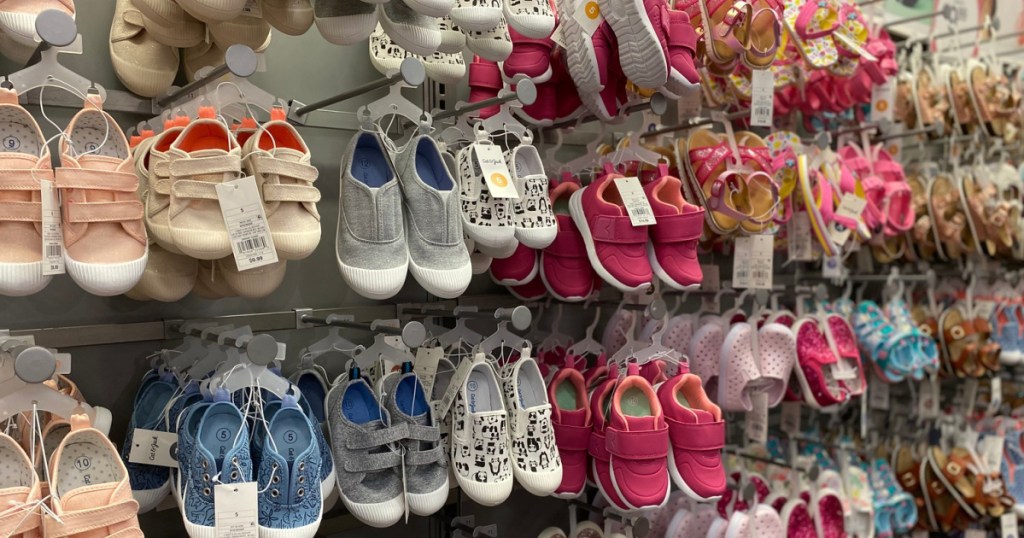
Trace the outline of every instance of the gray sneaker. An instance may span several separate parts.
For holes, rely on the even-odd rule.
[[[343,378],[327,395],[327,419],[334,459],[338,490],[345,507],[359,520],[370,526],[382,528],[394,525],[403,517],[405,505],[401,474],[402,457],[399,442],[408,433],[405,425],[392,427],[388,412],[381,406],[369,384],[361,378],[350,380]]]
[[[428,136],[419,137],[394,159],[404,196],[406,234],[412,275],[428,293],[447,299],[455,298],[463,294],[469,285],[472,277],[472,266],[463,237],[460,203],[454,180],[449,173],[436,142]]]
[[[449,487],[448,457],[440,440],[440,428],[421,383],[414,372],[396,373],[385,377],[380,384],[380,397],[395,424],[405,424],[408,428],[407,436],[402,442],[405,449],[404,459],[406,482],[406,494],[410,511],[416,515],[429,516],[441,509],[447,500]]]
[[[364,297],[380,300],[390,298],[401,290],[407,274],[409,257],[404,229],[401,190],[390,160],[378,135],[362,131],[354,137],[343,157],[341,168],[339,215],[336,252],[341,273],[348,286]]]

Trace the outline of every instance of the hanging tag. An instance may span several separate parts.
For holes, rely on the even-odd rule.
[[[814,258],[810,219],[806,211],[799,211],[794,214],[787,225],[788,255],[790,260],[799,261],[812,261]]]
[[[886,82],[880,85],[873,86],[872,93],[870,119],[873,122],[893,121],[894,115],[894,110],[896,83],[896,77],[889,77]]]
[[[52,180],[40,180],[42,215],[42,231],[43,275],[65,274],[64,245],[60,204]]]
[[[869,393],[869,405],[872,410],[881,410],[885,411],[890,409],[890,388],[889,384],[881,380],[874,374],[872,374]]]
[[[177,453],[178,434],[158,431],[136,428],[132,436],[132,445],[129,455],[129,462],[139,464],[174,468],[178,468]]]
[[[937,418],[939,414],[939,393],[937,379],[926,379],[920,382],[917,411],[919,418]]]
[[[1001,538],[1018,538],[1019,534],[1018,518],[1016,514],[1013,510],[1009,510],[1000,517],[1000,534]]]
[[[702,97],[701,90],[699,85],[685,88],[676,102],[678,124],[682,125],[690,123],[691,120],[700,116],[702,109]]]
[[[752,90],[750,112],[750,126],[771,127],[773,118],[774,94],[774,77],[773,72],[769,69],[756,69],[752,71],[751,81],[752,83]]]
[[[217,184],[216,189],[222,214],[231,242],[232,249],[238,270],[242,271],[276,263],[278,258],[257,186],[253,175],[242,178]]]
[[[746,413],[746,422],[745,426],[746,438],[753,443],[762,444],[767,443],[768,429],[768,395],[764,392],[753,392],[750,397],[753,407],[752,411]]]
[[[825,257],[822,262],[822,277],[828,279],[836,279],[843,278],[845,274],[842,258],[838,256],[831,257]]]
[[[431,395],[439,361],[444,355],[444,350],[440,347],[421,347],[417,349],[414,365],[414,371],[418,377],[427,395]]]
[[[633,226],[647,226],[655,224],[656,222],[650,203],[637,177],[624,177],[614,179],[616,187],[628,213]]]
[[[710,264],[702,264],[701,266],[703,278],[700,284],[700,289],[704,291],[711,291],[716,292],[720,290],[720,270],[718,265]]]
[[[973,378],[965,379],[963,384],[964,390],[964,415],[969,417],[973,410],[976,402],[979,383],[977,379]]]
[[[796,435],[800,432],[801,412],[801,404],[798,402],[783,402],[781,407],[780,426],[781,431],[792,436]]]
[[[840,205],[836,211],[836,215],[845,219],[854,220],[860,223],[860,218],[863,211],[866,206],[866,201],[851,193],[847,193],[843,195]],[[834,221],[829,226],[830,235],[833,241],[836,245],[841,246],[845,244],[850,236],[853,230]]]
[[[959,432],[960,436],[960,442],[963,447],[968,447],[972,450],[976,450],[979,445],[979,441],[980,433],[971,428],[965,428],[963,431]]]
[[[475,153],[478,164],[487,184],[490,195],[496,198],[507,198],[518,199],[519,195],[511,179],[511,174],[500,147],[490,143],[475,143]]]
[[[567,49],[568,48],[565,44],[561,25],[557,25],[551,35],[551,40],[559,47],[563,49]]]
[[[585,0],[577,4],[574,14],[574,18],[582,28],[584,32],[587,36],[592,36],[600,25],[603,19],[599,4],[596,0]]]
[[[863,395],[859,398],[860,414],[859,424],[860,426],[860,438],[865,439],[868,437],[869,423],[871,416],[868,405],[868,395]],[[864,389],[870,394],[872,387],[868,386]]]
[[[259,538],[258,515],[257,484],[253,482],[215,485],[215,520],[216,538]]]
[[[911,538],[929,538],[929,532],[926,530],[914,530],[913,532],[912,530]]]
[[[259,0],[246,0],[245,5],[242,10],[241,15],[256,18],[262,18],[262,7],[260,4]]]
[[[964,533],[964,538],[987,538],[987,534],[985,530],[979,529],[967,529]]]
[[[732,285],[736,288],[772,289],[773,281],[773,235],[755,235],[755,236],[736,237]]]
[[[474,360],[463,360],[458,366],[451,380],[450,384],[441,401],[438,408],[438,417],[446,416],[459,390],[477,362],[484,360],[482,354],[478,354]]]
[[[987,411],[987,415],[991,416],[996,414],[1000,409],[1002,402],[1001,378],[997,376],[990,379],[990,399]]]

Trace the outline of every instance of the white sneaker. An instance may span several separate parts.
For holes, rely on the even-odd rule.
[[[314,0],[314,21],[319,32],[328,42],[339,45],[348,45],[360,42],[368,38],[373,32],[378,22],[378,13],[375,5],[357,0]]]
[[[494,198],[490,195],[487,184],[479,166],[473,144],[460,150],[458,155],[460,194],[464,230],[467,236],[474,240],[477,248],[503,249],[515,242],[515,232],[511,202],[507,199]]]
[[[494,27],[499,24],[502,17],[502,0],[456,0],[456,4],[451,11],[450,15],[452,19],[464,32],[475,31],[483,31]]]
[[[447,84],[458,84],[465,76],[467,71],[467,67],[462,53],[444,53],[440,51],[435,51],[434,53],[423,58],[423,62],[426,74],[426,76],[435,81]]]
[[[442,36],[441,43],[438,47],[439,52],[451,54],[461,54],[466,46],[466,36],[455,24],[449,15],[438,19],[439,29]]]
[[[393,1],[382,5],[379,9],[380,23],[386,33],[390,36],[393,41],[409,52],[423,56],[431,55],[441,44],[442,36],[438,19],[416,12],[402,1]]]
[[[555,26],[555,16],[554,11],[549,0],[504,0],[503,7],[503,12],[508,24],[520,34],[531,39],[545,39],[551,35]]]
[[[400,46],[394,42],[378,23],[375,29],[368,40],[371,64],[376,70],[382,74],[387,75],[394,73],[400,70],[401,63],[408,57],[412,55]]]
[[[495,62],[503,62],[511,55],[513,46],[505,18],[502,16],[496,26],[480,31],[467,31],[466,36],[467,40],[466,45],[473,53],[487,60]]]
[[[510,434],[514,477],[529,492],[538,496],[549,496],[556,490],[562,479],[562,467],[555,441],[551,419],[551,408],[539,368],[534,358],[524,357],[505,367],[502,374],[506,402],[511,422]]]
[[[510,460],[507,415],[499,386],[492,368],[486,361],[482,360],[475,364],[457,394],[454,404],[451,443],[451,457],[458,485],[473,501],[485,506],[495,506],[504,502],[511,493],[513,485],[513,473]]]
[[[551,204],[548,187],[549,183],[540,155],[535,146],[523,143],[517,146],[505,155],[513,180],[520,198],[512,203],[516,238],[526,246],[537,250],[547,248],[555,240],[557,233],[557,225]]]

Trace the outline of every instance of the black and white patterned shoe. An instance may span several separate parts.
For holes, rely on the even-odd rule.
[[[490,364],[484,360],[474,365],[459,390],[453,403],[450,457],[458,485],[471,499],[484,506],[495,506],[505,501],[510,494],[513,486],[513,479],[508,432],[508,419],[500,387]]]
[[[561,483],[563,471],[555,440],[551,418],[551,408],[542,376],[535,360],[528,356],[504,367],[502,371],[503,387],[510,424],[509,430],[514,477],[530,493],[540,496],[550,496]]]
[[[389,75],[399,71],[402,62],[405,58],[413,55],[395,43],[383,29],[381,25],[377,24],[376,28],[370,36],[369,41],[369,48],[371,64],[382,74]]]
[[[422,58],[427,76],[431,79],[446,84],[457,84],[466,76],[467,69],[463,55],[461,53],[444,53],[440,51],[435,51],[432,55]]]
[[[452,19],[464,32],[477,31],[484,31],[498,25],[502,15],[502,0],[457,0],[450,14]]]
[[[555,13],[550,0],[504,0],[503,9],[504,16],[511,27],[517,32],[528,38],[537,39],[544,39],[551,35],[555,26]]]
[[[508,199],[492,197],[476,157],[475,145],[470,145],[461,150],[457,157],[461,204],[464,230],[467,236],[474,240],[477,247],[486,247],[501,249],[515,243],[515,231],[511,203]]]
[[[483,31],[471,31],[466,34],[467,47],[470,51],[484,59],[496,62],[502,62],[510,56],[513,46],[506,19],[502,16],[496,26]]]
[[[542,161],[536,147],[531,144],[522,143],[504,154],[520,199],[512,201],[513,217],[516,237],[522,244],[535,249],[544,249],[551,245],[557,234],[557,225],[549,194],[549,180],[545,173]]]

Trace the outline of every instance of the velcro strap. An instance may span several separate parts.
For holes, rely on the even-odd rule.
[[[609,458],[609,453],[607,447],[607,440],[605,434],[600,434],[595,431],[592,431],[588,446],[588,453],[594,458],[607,461]]]
[[[143,219],[143,207],[141,202],[136,200],[130,201],[71,203],[67,205],[66,218],[68,222],[77,223],[100,222],[123,222]]]
[[[346,471],[351,472],[361,473],[378,471],[395,468],[401,464],[401,457],[399,452],[395,451],[380,452],[382,453],[364,454],[344,460],[342,466]]]
[[[9,509],[5,510],[5,515],[0,516],[0,536],[10,536],[18,534],[26,533],[41,526],[41,520],[38,506],[31,509],[32,515],[26,513],[27,509]]]
[[[0,176],[0,191],[27,191],[40,190],[40,180],[53,180],[54,174],[52,169],[44,169],[28,169],[4,170]]]
[[[573,232],[559,232],[550,246],[545,249],[545,255],[549,254],[561,257],[586,257],[586,248],[585,243],[581,235],[574,230]]]
[[[45,518],[45,536],[52,538],[59,538],[79,535],[98,530],[136,518],[139,506],[137,501],[133,499],[123,501],[103,507],[67,512],[60,515],[62,523],[50,518]]]
[[[311,183],[315,182],[318,177],[318,169],[308,164],[296,162],[287,161],[279,159],[257,155],[251,156],[253,168],[258,170],[261,175],[267,175],[267,174],[296,179]]]
[[[658,217],[656,223],[652,228],[650,232],[652,240],[657,243],[667,243],[691,241],[695,241],[699,239],[702,233],[704,220],[704,209],[696,212],[662,217]]]
[[[42,222],[42,203],[36,202],[0,201],[0,221],[37,222]]]
[[[666,417],[669,427],[669,437],[674,448],[697,451],[721,450],[725,444],[725,423],[722,421],[700,424],[682,423]]]
[[[415,424],[407,424],[407,433],[405,438],[419,441],[434,442],[438,441],[440,438],[440,431],[438,427],[434,426],[434,427]]]
[[[263,185],[263,198],[265,202],[305,202],[314,203],[318,202],[321,198],[320,192],[317,188],[305,185],[282,184],[272,184],[268,183]]]
[[[428,450],[408,451],[405,456],[405,465],[425,465],[439,462],[445,459],[445,455],[444,447],[440,445]]]
[[[696,32],[690,24],[676,24],[671,26],[670,35],[670,46],[680,46],[692,52],[696,52],[696,45],[698,42],[698,37]]]
[[[600,215],[591,220],[591,230],[594,241],[622,244],[644,244],[648,238],[648,227],[634,227],[628,216],[612,216]]]
[[[361,435],[347,438],[345,442],[346,447],[352,450],[360,450],[374,448],[390,444],[406,438],[408,432],[408,428],[406,424],[401,424],[386,428],[362,433]]]
[[[182,159],[175,159],[170,164],[170,176],[175,177],[190,177],[194,176],[229,173],[233,173],[238,174],[241,170],[241,161],[238,155],[221,155],[217,156]]]
[[[667,426],[663,426],[655,431],[625,431],[612,428],[607,429],[606,447],[609,453],[625,458],[634,459],[659,459],[668,457],[669,435]]]
[[[553,422],[553,430],[556,437],[557,444],[560,451],[582,451],[587,450],[591,436],[591,428],[583,426],[572,426]]]
[[[79,189],[100,190],[122,192],[136,192],[138,188],[138,177],[132,172],[99,171],[75,168],[58,168],[54,174],[57,187],[63,189]]]
[[[150,187],[159,194],[169,195],[171,183],[170,178],[170,160],[161,160],[153,163],[150,168]]]
[[[201,181],[187,180],[176,180],[171,186],[171,195],[178,198],[217,200],[218,198],[216,190],[215,183]]]

